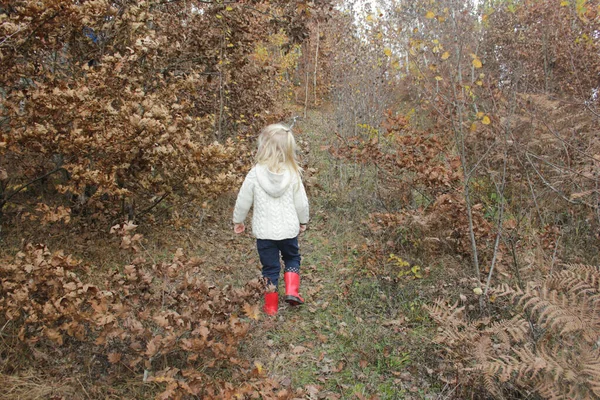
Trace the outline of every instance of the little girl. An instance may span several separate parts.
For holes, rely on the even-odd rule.
[[[281,268],[280,255],[285,265],[285,301],[293,306],[303,304],[305,300],[298,294],[300,281],[299,273],[301,257],[299,252],[298,235],[305,230],[309,219],[309,206],[307,196],[300,176],[301,170],[296,158],[296,143],[290,128],[282,124],[273,124],[264,128],[258,138],[258,148],[256,156],[256,164],[247,175],[238,194],[233,215],[234,233],[241,234],[245,229],[244,220],[253,204],[252,231],[257,240],[257,248],[262,268],[262,274],[268,285],[275,285],[275,290],[265,292],[264,312],[274,316],[278,310],[278,298],[277,287]]]

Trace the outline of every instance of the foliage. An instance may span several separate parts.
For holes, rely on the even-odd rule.
[[[277,384],[263,376],[262,368],[236,357],[239,347],[251,327],[250,321],[259,318],[257,300],[263,290],[262,282],[253,281],[243,288],[217,288],[200,277],[202,266],[198,259],[187,259],[180,250],[168,261],[153,265],[140,258],[105,277],[96,276],[94,280],[103,283],[91,284],[88,274],[95,267],[87,266],[62,252],[51,252],[44,246],[27,245],[12,263],[2,263],[0,270],[2,289],[0,306],[3,335],[13,331],[19,342],[10,352],[31,351],[35,353],[61,354],[63,368],[73,368],[91,357],[104,360],[97,372],[99,379],[126,379],[130,377],[159,384],[163,391],[158,398],[180,398],[191,395],[212,398],[237,396],[243,398],[258,395],[271,396]],[[129,236],[133,226],[125,225],[116,229],[124,237]],[[141,240],[139,236],[123,241],[129,243]],[[228,370],[226,377],[220,372]]]
[[[301,42],[306,36],[310,10],[326,6],[324,1],[302,7],[279,1],[253,1],[247,4],[224,4],[220,2],[118,1],[67,2],[52,0],[37,2],[23,0],[0,3],[0,61],[3,74],[0,80],[1,109],[0,164],[0,210],[34,185],[67,195],[59,205],[111,212],[124,200],[139,203],[138,212],[143,213],[172,193],[194,199],[211,197],[227,191],[238,181],[243,165],[236,161],[245,148],[227,138],[255,131],[266,122],[269,111],[274,109],[275,94],[266,83],[274,77],[271,62],[259,62],[253,57],[257,40],[266,40],[272,32],[281,32],[283,45]],[[135,216],[132,204],[129,214]]]
[[[478,385],[495,397],[502,398],[510,392],[516,390],[524,395],[531,390],[545,398],[594,398],[600,396],[600,352],[597,347],[599,318],[597,313],[600,273],[597,267],[578,265],[569,265],[542,280],[529,282],[523,290],[504,285],[495,289],[493,296],[499,303],[503,297],[509,297],[514,307],[515,316],[509,319],[490,318],[480,319],[468,319],[464,307],[450,306],[443,299],[426,308],[440,326],[436,341],[443,349],[448,360],[456,364],[446,372],[454,374],[464,391],[468,391],[470,385]],[[464,375],[460,370],[470,372]]]

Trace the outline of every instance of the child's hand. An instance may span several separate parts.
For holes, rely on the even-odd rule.
[[[240,234],[244,232],[245,231],[245,227],[244,223],[237,223],[235,224],[234,225],[234,231],[236,234]]]
[[[304,232],[306,229],[306,225],[302,225],[301,223],[300,228],[300,233]]]

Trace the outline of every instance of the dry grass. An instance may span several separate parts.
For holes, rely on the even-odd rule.
[[[26,400],[49,399],[86,399],[84,387],[78,382],[72,378],[60,378],[44,376],[37,371],[33,370],[16,375],[0,374],[0,398],[7,400]]]

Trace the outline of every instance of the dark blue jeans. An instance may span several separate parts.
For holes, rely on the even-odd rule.
[[[272,284],[277,287],[281,268],[280,257],[284,260],[285,272],[294,272],[299,273],[301,258],[299,251],[298,238],[296,237],[290,239],[276,240],[257,239],[257,248],[262,268],[262,275]]]

